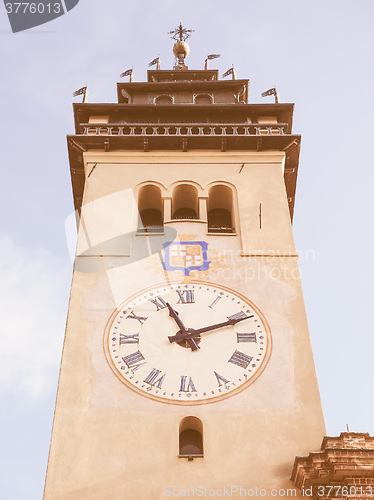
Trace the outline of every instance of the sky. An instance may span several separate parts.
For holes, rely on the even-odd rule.
[[[41,500],[43,492],[72,271],[65,233],[65,222],[74,209],[65,136],[74,132],[72,106],[74,90],[88,84],[90,102],[116,102],[116,86],[120,73],[133,66],[136,81],[145,80],[148,63],[160,54],[163,70],[173,67],[172,41],[167,33],[181,22],[195,31],[189,41],[191,52],[187,61],[190,68],[202,68],[207,54],[220,53],[221,57],[210,64],[222,73],[234,65],[238,78],[250,78],[249,103],[273,102],[271,97],[262,99],[260,93],[276,85],[282,102],[295,102],[293,133],[302,134],[300,163],[294,217],[294,235],[300,258],[303,289],[328,436],[347,430],[374,433],[373,363],[374,239],[373,235],[374,177],[372,142],[374,135],[373,0],[237,0],[171,1],[81,0],[73,10],[50,23],[13,35],[4,8],[0,5],[1,106],[0,263],[0,417],[1,421],[0,480],[4,500]]]

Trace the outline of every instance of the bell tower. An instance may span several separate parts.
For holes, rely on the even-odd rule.
[[[284,497],[294,486],[290,480],[294,459],[317,447],[325,432],[292,230],[292,221],[301,136],[292,133],[293,103],[248,104],[248,79],[237,79],[233,67],[228,73],[229,79],[219,79],[218,70],[208,68],[209,55],[204,69],[190,69],[185,65],[189,50],[186,40],[191,31],[180,26],[173,31],[175,68],[163,70],[158,57],[156,69],[148,70],[147,82],[131,81],[118,83],[118,103],[74,103],[75,134],[67,137],[75,208],[78,215],[78,240],[45,490],[44,500],[149,500],[183,496],[243,496]]]

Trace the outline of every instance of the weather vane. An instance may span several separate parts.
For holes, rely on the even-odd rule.
[[[180,23],[179,27],[167,33],[173,35],[171,38],[177,41],[184,41],[191,36],[190,34],[195,31],[193,30],[184,28],[181,23]]]

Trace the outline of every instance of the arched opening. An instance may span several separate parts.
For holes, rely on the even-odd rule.
[[[186,417],[180,422],[179,429],[179,457],[184,457],[189,459],[187,460],[193,460],[194,457],[204,457],[203,446],[203,425],[201,420],[196,417]]]
[[[208,208],[208,232],[215,233],[230,233],[234,232],[233,219],[233,197],[231,188],[224,185],[216,185],[209,189]]]
[[[173,104],[173,97],[169,95],[160,95],[155,98],[155,104],[160,105],[164,105]]]
[[[212,96],[208,94],[199,94],[194,96],[194,103],[197,104],[212,104],[213,102]]]
[[[197,188],[194,186],[186,184],[182,184],[175,187],[173,191],[172,206],[172,219],[198,219],[198,195]]]
[[[138,227],[138,232],[163,232],[163,207],[160,188],[154,185],[146,185],[139,190],[138,201],[138,210],[139,214]]]

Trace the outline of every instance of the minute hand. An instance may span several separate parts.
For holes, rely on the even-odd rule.
[[[228,321],[212,325],[195,330],[193,334],[194,335],[202,333],[221,328],[228,326],[234,325],[239,322],[250,318],[254,316],[252,315],[244,317],[240,318],[234,319],[229,319]]]
[[[189,329],[183,333],[183,331],[173,336],[168,337],[170,342],[177,341],[184,339],[187,340],[192,338],[202,333],[225,327],[234,325],[239,322],[253,317],[253,315],[248,316],[241,318],[233,319],[220,323],[212,325],[198,329]]]

